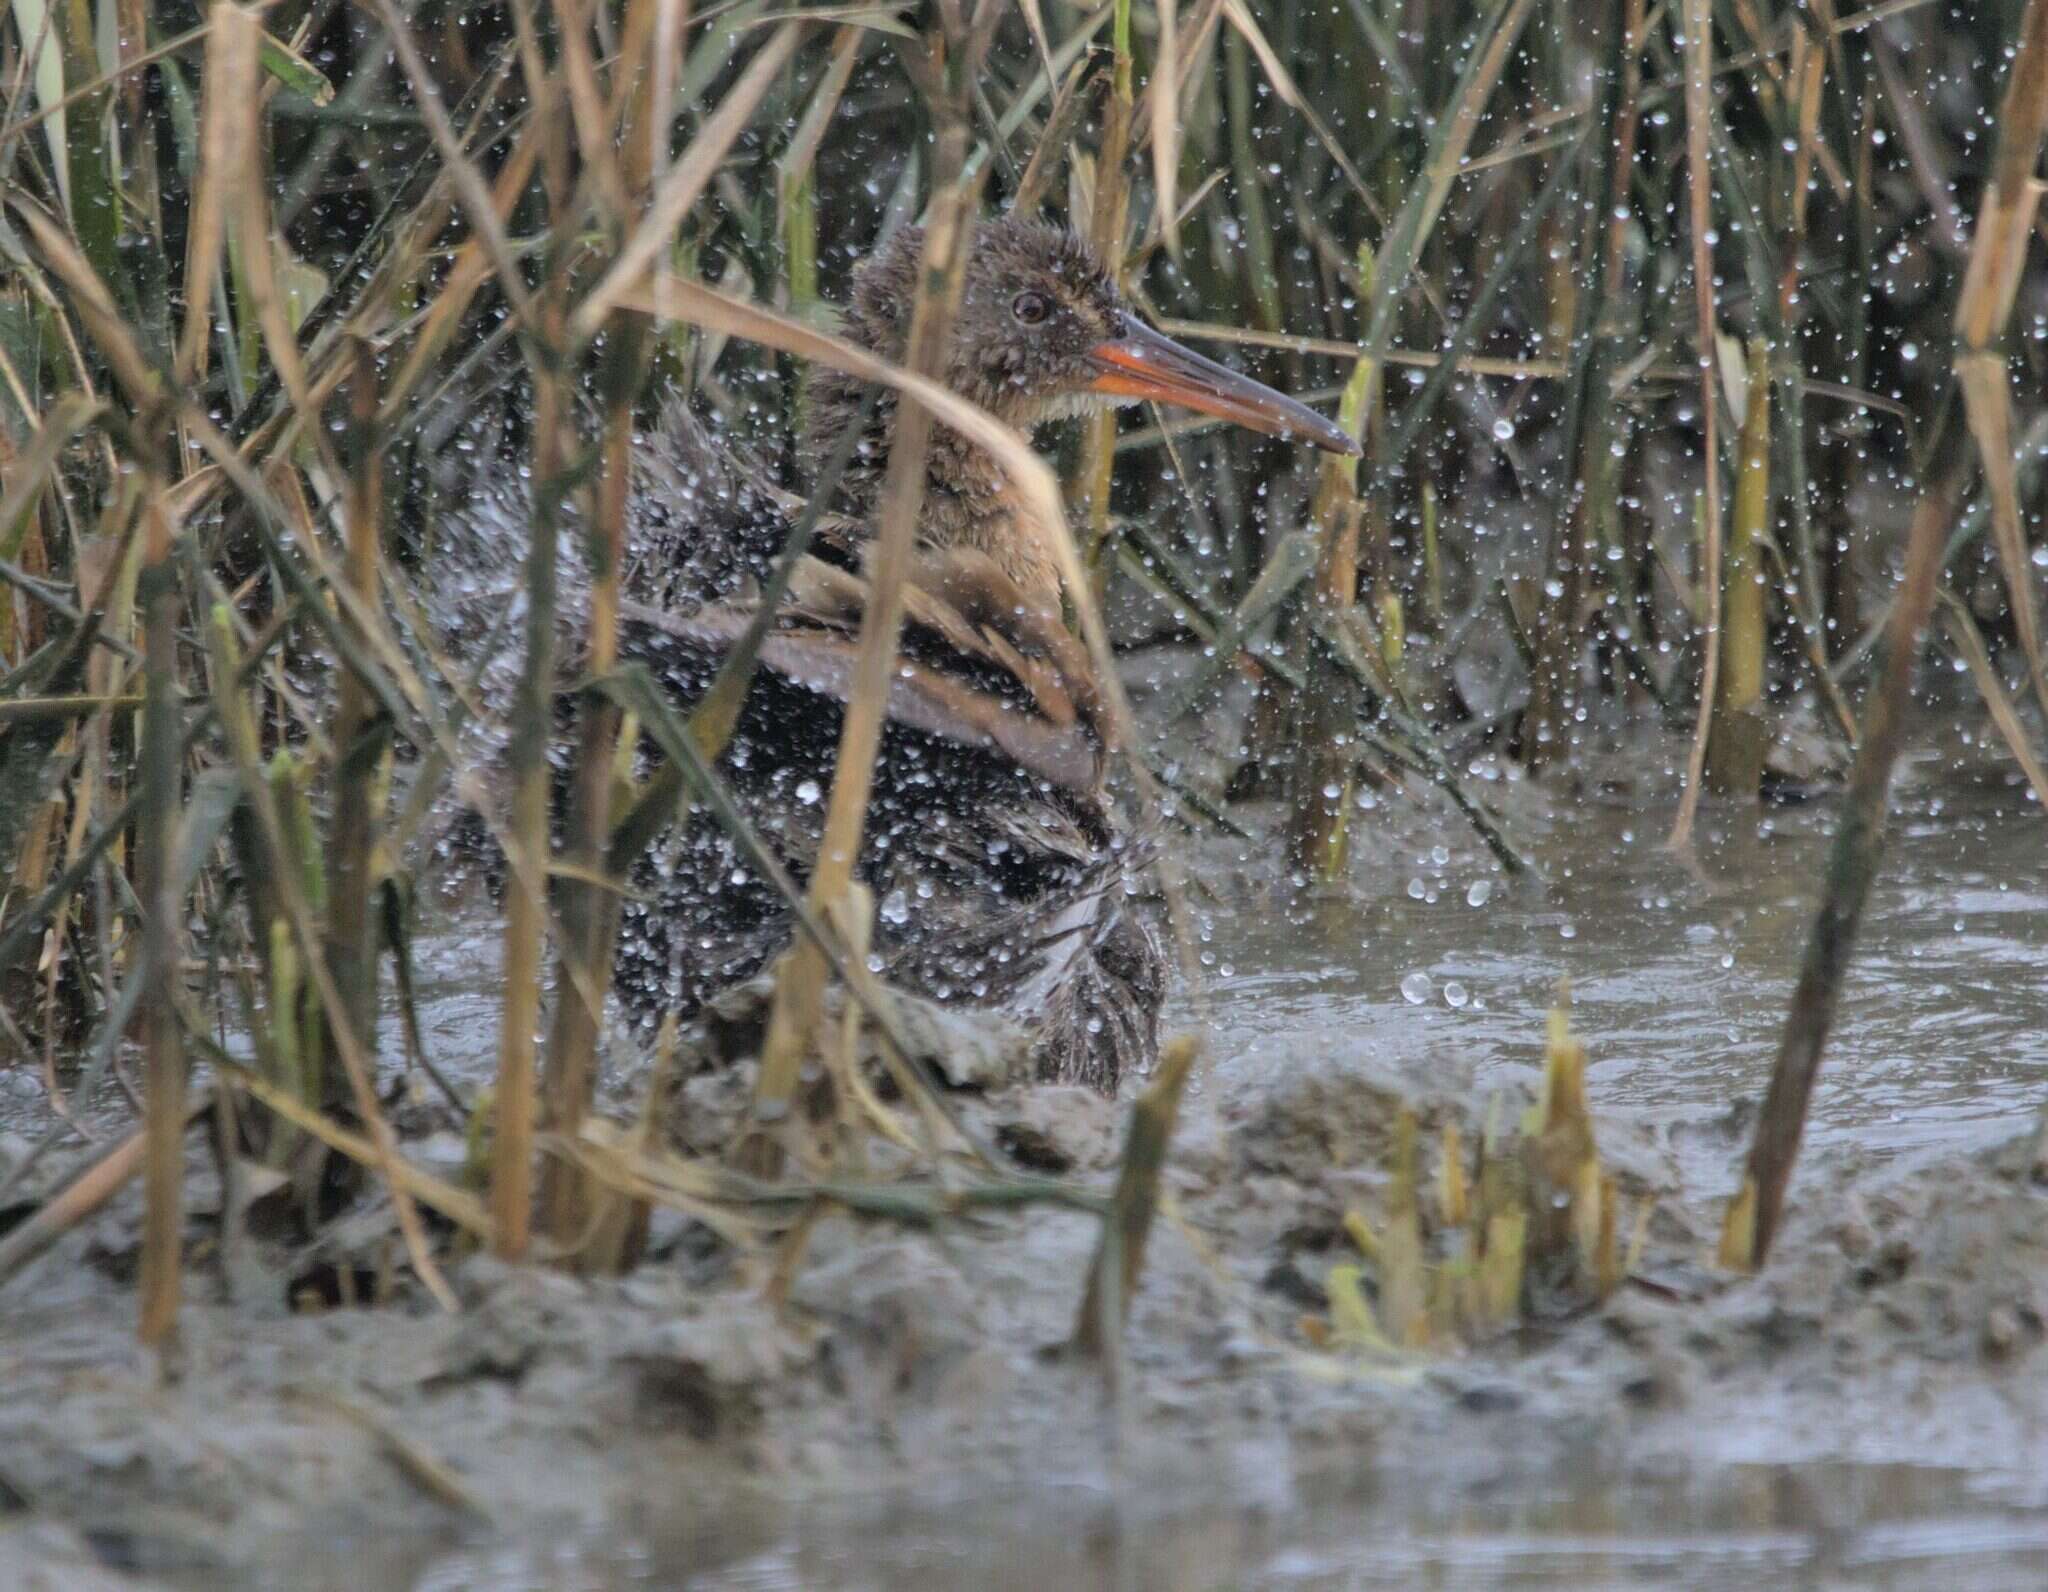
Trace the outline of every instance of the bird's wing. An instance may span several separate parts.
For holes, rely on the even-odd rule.
[[[1097,739],[1109,742],[1100,689],[1085,648],[1067,631],[1057,610],[1025,594],[987,553],[967,548],[921,549],[904,589],[906,654],[952,674],[980,671],[984,688],[1027,700],[1035,713],[1059,725],[1084,722]],[[809,559],[793,580],[783,619],[784,627],[808,622],[856,631],[870,591],[867,577],[837,565]]]
[[[1041,779],[1074,792],[1091,792],[1099,781],[1104,740],[1097,729],[1100,694],[1085,656],[1052,615],[1026,601],[984,555],[954,550],[921,550],[905,592],[905,630],[886,710],[893,721],[928,735],[999,754]],[[794,684],[844,704],[851,699],[860,626],[871,591],[865,576],[807,556],[793,575],[788,596],[760,650],[759,665]],[[622,619],[719,654],[731,648],[752,621],[754,597],[750,594],[683,613],[630,602],[622,605]]]

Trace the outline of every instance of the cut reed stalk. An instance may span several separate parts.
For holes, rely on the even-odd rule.
[[[1569,1025],[1568,993],[1562,991],[1549,1016],[1541,1096],[1512,1135],[1501,1129],[1496,1096],[1469,1166],[1456,1121],[1444,1125],[1433,1200],[1425,1198],[1415,1114],[1404,1107],[1395,1118],[1387,1159],[1382,1219],[1376,1225],[1355,1209],[1344,1214],[1343,1227],[1376,1282],[1377,1308],[1366,1297],[1361,1265],[1332,1265],[1325,1278],[1330,1315],[1303,1321],[1305,1332],[1319,1345],[1386,1360],[1483,1341],[1510,1329],[1521,1315],[1532,1274],[1545,1294],[1596,1303],[1612,1296],[1638,1260],[1651,1204],[1639,1204],[1630,1243],[1623,1249],[1617,1180],[1600,1163],[1585,1089],[1586,1050]]]
[[[1117,1183],[1078,1311],[1072,1340],[1077,1351],[1094,1359],[1115,1353],[1142,1270],[1150,1230],[1160,1200],[1160,1184],[1181,1100],[1200,1050],[1194,1038],[1179,1035],[1163,1048],[1157,1070],[1144,1095],[1134,1105]]]

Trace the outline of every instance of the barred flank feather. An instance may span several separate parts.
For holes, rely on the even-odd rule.
[[[1081,651],[974,549],[929,548],[922,552],[859,871],[880,905],[873,954],[897,986],[947,1004],[1004,1011],[1030,1029],[1038,1075],[1113,1090],[1124,1073],[1150,1066],[1164,982],[1162,955],[1132,896],[1145,848],[1124,841],[1101,789],[1096,690]],[[646,664],[682,709],[698,699],[751,614],[758,586],[786,541],[797,504],[676,405],[637,448],[621,641],[622,657]],[[817,850],[865,587],[860,567],[864,527],[839,517],[824,521],[779,614],[720,770],[762,838],[794,878],[805,882]],[[694,813],[654,847],[629,880],[613,983],[625,1008],[650,1031],[670,1011],[689,1019],[721,992],[756,975],[791,941],[788,907],[709,816]],[[490,521],[515,512],[503,503],[450,539],[446,554],[460,584],[479,593],[463,617],[480,638],[518,590],[512,570],[494,571]]]
[[[1113,1090],[1124,1071],[1150,1065],[1164,983],[1162,954],[1131,899],[1142,849],[1121,839],[1100,789],[1101,746],[1093,731],[1094,686],[1078,649],[971,549],[927,549],[910,613],[859,871],[879,904],[874,953],[893,983],[943,1002],[1003,1010],[1031,1028],[1039,1075]],[[856,529],[841,521],[787,599],[721,768],[765,840],[796,879],[807,879],[817,847],[862,594]],[[642,869],[622,940],[617,986],[630,1007],[651,1023],[671,1009],[689,1016],[721,988],[755,974],[789,941],[786,906],[741,860],[725,833],[700,815]],[[637,568],[668,574],[665,605],[631,609],[624,643],[684,702],[700,693],[748,616],[751,592],[725,583],[715,524],[701,526],[693,545],[669,516],[658,532],[694,558],[645,557]],[[698,503],[756,506],[778,501],[773,489],[746,480],[681,413],[646,447],[643,480],[689,482]],[[758,545],[778,547],[787,532],[777,524]],[[688,569],[696,585],[686,590],[673,572]]]

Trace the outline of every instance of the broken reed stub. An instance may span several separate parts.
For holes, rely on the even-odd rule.
[[[1135,1103],[1115,1191],[1091,1265],[1072,1340],[1074,1348],[1086,1355],[1098,1357],[1121,1330],[1142,1268],[1149,1231],[1157,1209],[1159,1185],[1179,1105],[1200,1048],[1193,1035],[1179,1035],[1167,1042],[1150,1085]]]

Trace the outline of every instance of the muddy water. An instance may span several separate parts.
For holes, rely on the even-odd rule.
[[[1694,1197],[1727,1192],[1736,1172],[1728,1151],[1768,1078],[1835,822],[1833,802],[1702,817],[1697,871],[1681,866],[1664,847],[1671,811],[1591,801],[1531,840],[1544,883],[1509,883],[1471,843],[1424,827],[1398,834],[1367,864],[1377,882],[1298,916],[1246,907],[1216,909],[1207,951],[1219,978],[1210,1016],[1219,1088],[1252,1090],[1308,1050],[1473,1078],[1482,1086],[1538,1065],[1544,1009],[1568,979],[1578,1028],[1590,1045],[1589,1087],[1602,1112],[1636,1116],[1672,1145]],[[1905,780],[1885,869],[1871,901],[1807,1137],[1811,1151],[1891,1159],[1980,1147],[2008,1136],[2048,1099],[2048,828],[2026,796],[2004,785]]]
[[[2001,1373],[1963,1332],[1931,1329],[1891,1356],[1880,1341],[1844,1419],[1825,1354],[1805,1353],[1774,1372],[1768,1335],[1689,1362],[1682,1412],[1617,1449],[1613,1405],[1569,1393],[1600,1370],[1598,1345],[1519,1384],[1525,1403],[1443,1425],[1484,1365],[1338,1440],[1295,1448],[1286,1413],[1319,1409],[1310,1398],[1263,1409],[1256,1388],[1288,1377],[1225,1377],[1215,1385],[1223,1436],[1188,1429],[1158,1354],[1195,1347],[1212,1325],[1198,1292],[1174,1349],[1154,1349],[1148,1385],[1183,1468],[1096,1464],[1078,1434],[1074,1474],[991,1489],[985,1482],[890,1484],[912,1452],[883,1459],[872,1492],[714,1473],[634,1431],[614,1465],[571,1408],[602,1382],[606,1360],[554,1349],[561,1383],[515,1399],[487,1380],[428,1402],[398,1368],[419,1354],[432,1323],[376,1323],[406,1346],[356,1371],[344,1350],[376,1336],[346,1320],[249,1318],[255,1369],[318,1343],[320,1374],[389,1410],[483,1489],[562,1459],[561,1519],[508,1512],[489,1534],[455,1526],[435,1510],[396,1526],[342,1488],[281,1492],[234,1579],[155,1561],[156,1586],[628,1592],[628,1588],[1915,1588],[1936,1581],[1969,1592],[2048,1585],[2048,1412],[2013,1396],[2037,1376],[2039,1350]],[[1447,1094],[1525,1081],[1537,1066],[1543,1015],[1562,977],[1591,1055],[1596,1114],[1624,1120],[1680,1175],[1679,1201],[1708,1213],[1731,1183],[1761,1093],[1830,836],[1832,805],[1704,813],[1697,871],[1661,847],[1670,814],[1643,800],[1590,794],[1564,808],[1496,786],[1543,879],[1511,882],[1457,824],[1400,802],[1365,816],[1357,877],[1302,909],[1275,883],[1268,848],[1208,839],[1191,849],[1206,997],[1182,990],[1175,1019],[1206,1027],[1201,1120],[1243,1120],[1306,1066],[1439,1083]],[[2003,779],[1961,777],[1940,757],[1902,779],[1892,842],[1815,1106],[1808,1186],[1853,1189],[1926,1164],[1946,1183],[2048,1102],[2048,837],[2039,811]],[[55,1428],[80,1467],[112,1466],[114,1522],[129,1533],[189,1467],[148,1403],[158,1392],[122,1392],[130,1375],[124,1285],[85,1266],[61,1274],[82,1294],[27,1280],[40,1324],[0,1355],[44,1374],[75,1356],[82,1413]],[[482,915],[444,924],[416,948],[425,1043],[461,1088],[486,1083],[495,1060],[496,928]],[[207,1441],[303,1429],[257,1395]],[[229,1357],[244,1325],[210,1319],[195,1336],[195,1375]],[[1028,1425],[1027,1375],[974,1417]],[[0,1101],[0,1128],[33,1135],[35,1089]],[[601,1334],[647,1327],[642,1316],[596,1308],[586,1318]],[[1071,1244],[1045,1263],[1057,1277],[1077,1275]],[[613,1068],[620,1100],[632,1100],[630,1068]]]
[[[708,1520],[683,1497],[635,1530],[556,1540],[386,1543],[351,1563],[349,1584],[455,1588],[935,1589],[957,1587],[1616,1588],[1758,1586],[2002,1589],[2039,1585],[2048,1557],[2048,1489],[2034,1454],[1979,1451],[1964,1434],[1924,1464],[1744,1463],[1742,1441],[1707,1442],[1673,1475],[1616,1479],[1598,1463],[1437,1491],[1424,1463],[1397,1484],[1336,1475],[1289,1477],[1283,1458],[1195,1488],[1041,1488],[1026,1494],[720,1512]],[[1831,804],[1705,816],[1696,871],[1661,849],[1669,811],[1589,798],[1563,823],[1519,825],[1545,880],[1511,884],[1464,835],[1413,812],[1381,813],[1355,885],[1300,912],[1286,909],[1258,854],[1203,858],[1207,1002],[1183,996],[1181,1017],[1205,1020],[1215,1063],[1202,1088],[1252,1099],[1304,1058],[1443,1076],[1446,1088],[1509,1082],[1535,1068],[1545,1009],[1560,978],[1569,978],[1598,1111],[1634,1118],[1679,1164],[1688,1200],[1701,1203],[1731,1188],[1752,1102],[1765,1082],[1834,819]],[[2009,1137],[2048,1101],[2048,860],[2040,812],[2004,782],[1909,777],[1903,782],[1889,863],[1874,899],[1808,1140],[1814,1156],[1872,1169],[1979,1149]],[[495,1018],[488,944],[459,931],[421,947],[427,1042],[453,1073],[479,1083],[488,1073]]]
[[[1951,1592],[2012,1592],[2037,1586],[2048,1555],[2048,1519],[2000,1498],[1971,1473],[1925,1467],[1822,1465],[1803,1467],[1729,1466],[1706,1480],[1539,1488],[1446,1510],[1421,1490],[1393,1499],[1330,1481],[1312,1483],[1284,1507],[1166,1507],[1161,1499],[1119,1509],[1100,1496],[1058,1495],[1001,1503],[930,1504],[884,1514],[833,1507],[805,1511],[800,1522],[745,1519],[655,1533],[626,1547],[615,1540],[560,1541],[547,1547],[397,1545],[347,1556],[346,1579],[301,1582],[301,1592],[390,1584],[427,1592],[522,1588],[610,1592],[687,1587],[692,1592],[1040,1592],[1065,1588],[1147,1592],[1431,1588],[1446,1592],[1645,1592],[1668,1588],[1800,1588],[1903,1592],[1937,1583]]]

